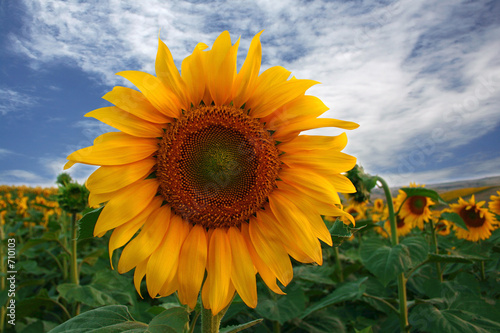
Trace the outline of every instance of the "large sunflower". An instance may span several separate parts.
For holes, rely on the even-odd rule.
[[[95,226],[94,234],[99,237],[114,228],[109,244],[110,255],[118,248],[125,245],[118,264],[118,272],[123,273],[135,268],[134,281],[138,293],[144,276],[150,297],[166,296],[176,291],[181,302],[194,309],[203,280],[202,297],[203,305],[215,315],[229,303],[236,290],[248,307],[257,305],[256,271],[273,292],[282,293],[275,279],[286,286],[292,278],[293,271],[289,255],[299,261],[322,263],[320,240],[331,245],[332,241],[320,215],[345,216],[337,191],[346,193],[356,191],[350,181],[341,174],[354,166],[357,159],[341,152],[347,142],[345,133],[334,137],[299,135],[301,131],[323,127],[356,128],[356,123],[318,117],[328,109],[318,98],[304,94],[316,81],[289,78],[290,72],[282,67],[272,67],[260,74],[261,58],[260,32],[253,38],[246,59],[238,73],[236,69],[236,57],[239,40],[233,45],[228,32],[223,32],[215,41],[211,49],[201,42],[183,62],[180,74],[167,47],[160,39],[156,62],[156,76],[136,71],[125,71],[117,74],[132,82],[140,91],[118,86],[102,97],[116,106],[99,109],[86,114],[120,130],[99,136],[91,147],[81,149],[69,155],[65,169],[79,162],[100,166],[85,183],[90,191],[89,205],[106,203]]]
[[[404,191],[400,190],[399,189],[399,193],[395,200],[395,209],[399,210],[399,218],[404,219],[407,223],[411,223],[415,226],[422,230],[424,229],[424,222],[428,222],[431,217],[431,213],[430,206],[434,204],[434,203],[430,198],[422,196],[414,196],[408,197]],[[411,182],[410,187],[424,187],[425,185],[420,186],[412,183]]]
[[[490,202],[488,203],[488,207],[490,211],[497,215],[500,215],[500,191],[497,191],[498,196],[491,195],[490,198]]]
[[[497,227],[495,218],[487,209],[482,207],[486,203],[483,201],[476,203],[474,195],[472,195],[468,202],[461,198],[460,197],[458,203],[450,205],[450,209],[461,216],[467,227],[467,230],[457,226],[453,225],[457,238],[477,242],[475,241],[487,239],[491,236],[491,232]]]

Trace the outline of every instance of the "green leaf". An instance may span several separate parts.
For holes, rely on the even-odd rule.
[[[479,333],[500,332],[500,324],[476,314],[461,310],[451,309],[440,310],[431,304],[417,304],[412,310],[409,316],[409,321],[412,326],[420,331],[425,332],[456,333],[464,333],[475,332]]]
[[[409,263],[409,267],[406,269],[414,267],[426,260],[428,255],[429,249],[428,241],[422,236],[415,236],[413,237],[406,237],[401,240],[401,245],[407,246],[410,254],[410,258],[411,262]]]
[[[221,333],[234,333],[239,332],[245,329],[253,326],[262,322],[264,320],[262,319],[258,319],[243,324],[237,325],[228,326],[223,328],[218,331]]]
[[[385,286],[391,281],[395,279],[398,274],[411,266],[411,262],[410,253],[408,247],[402,244],[399,244],[393,247],[389,246],[386,242],[378,238],[372,238],[363,242],[361,246],[360,252],[363,263],[368,270],[376,276],[383,284]]]
[[[96,289],[92,286],[88,285],[83,286],[70,283],[64,283],[66,284],[61,284],[56,288],[60,295],[69,302],[80,302],[88,305],[93,307],[97,307],[105,305],[115,304],[119,303],[115,299],[108,294]]]
[[[373,331],[371,326],[367,327],[361,330],[356,330],[355,328],[355,332],[358,333],[372,333]]]
[[[79,229],[78,232],[78,240],[80,240],[93,237],[94,228],[97,221],[101,212],[104,207],[100,207],[98,208],[93,210],[85,214],[78,222]]]
[[[188,321],[188,314],[185,308],[179,307],[174,307],[176,308],[171,308],[162,312],[153,318],[149,324],[148,330],[145,332],[156,333],[183,333],[184,327]]]
[[[77,316],[69,320],[48,332],[51,333],[62,333],[66,332],[77,333],[97,332],[102,333],[116,333],[120,332],[135,333],[143,332],[147,329],[148,325],[134,320],[130,314],[126,306],[120,305],[110,305],[91,310]]]
[[[472,263],[473,261],[463,256],[455,255],[434,254],[428,253],[428,258],[429,262],[453,263]]]
[[[445,220],[455,223],[458,226],[463,229],[468,230],[468,229],[464,221],[460,215],[454,212],[443,212],[440,217]]]
[[[269,298],[260,301],[255,309],[258,314],[266,319],[279,321],[282,325],[287,321],[295,318],[301,316],[305,308],[306,298],[304,292],[301,287],[296,284],[287,287],[285,291],[288,294],[283,296],[277,295],[273,295]]]
[[[360,299],[366,288],[363,284],[369,277],[365,277],[353,282],[348,282],[342,285],[336,289],[330,294],[322,299],[318,302],[311,304],[306,310],[299,318],[303,318],[314,312],[329,306],[340,302],[352,300],[356,300]]]
[[[416,196],[422,196],[427,197],[431,199],[436,203],[440,202],[442,203],[446,203],[439,195],[436,191],[430,189],[424,188],[414,188],[405,187],[400,189],[405,192],[407,196],[407,197]]]
[[[348,240],[352,235],[363,228],[365,227],[363,226],[358,228],[354,228],[344,224],[340,219],[337,219],[329,229],[330,232],[332,237],[333,247],[337,247],[341,245],[344,241]]]

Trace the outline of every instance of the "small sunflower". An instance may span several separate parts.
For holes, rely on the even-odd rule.
[[[489,212],[488,209],[481,207],[485,204],[485,200],[477,203],[473,194],[468,202],[461,198],[460,197],[458,203],[450,205],[450,209],[461,216],[467,227],[467,230],[457,226],[453,225],[457,238],[477,242],[475,241],[487,239],[491,236],[491,232],[497,227],[495,219],[492,213]]]
[[[382,212],[384,208],[384,200],[379,198],[374,201],[373,207],[373,211],[376,212]]]
[[[497,215],[500,215],[500,191],[497,191],[498,196],[496,196],[492,195],[490,198],[491,201],[488,203],[488,207],[490,211]]]
[[[366,218],[366,206],[362,204],[358,204],[352,203],[344,208],[344,211],[353,217],[355,221],[358,221],[363,219]]]
[[[435,224],[435,229],[439,235],[444,236],[450,235],[451,227],[453,223],[447,220],[441,218],[441,214],[445,212],[450,212],[450,210],[448,209],[444,209],[440,211],[436,210],[432,212],[432,219],[436,221]]]
[[[407,219],[403,219],[399,216],[396,216],[396,225],[397,229],[396,230],[398,237],[405,236],[412,230],[414,226],[412,222],[405,220]],[[387,220],[384,225],[385,229],[389,234],[388,236],[384,231],[380,232],[384,237],[388,237],[391,233],[391,227],[390,222],[391,221]],[[379,229],[381,228],[376,228]]]
[[[299,135],[301,131],[324,127],[353,129],[359,126],[351,122],[317,117],[328,109],[318,98],[304,94],[316,81],[289,78],[290,72],[282,67],[272,67],[259,74],[261,63],[260,33],[254,37],[240,72],[236,71],[236,57],[239,41],[233,44],[226,30],[215,41],[210,51],[206,44],[198,44],[191,55],[183,60],[180,74],[167,47],[160,39],[156,62],[156,76],[136,71],[125,71],[117,74],[132,82],[140,91],[118,86],[102,97],[116,106],[98,109],[87,114],[119,130],[101,135],[93,145],[70,154],[65,168],[81,163],[101,166],[87,180],[86,185],[90,191],[89,205],[106,203],[95,226],[94,235],[101,236],[114,228],[109,244],[109,253],[125,245],[118,264],[120,274],[135,269],[134,282],[139,294],[141,281],[145,278],[150,297],[167,296],[177,291],[180,301],[194,309],[201,288],[203,306],[216,314],[228,304],[236,291],[248,306],[255,307],[257,303],[256,271],[273,292],[282,293],[275,280],[286,286],[292,278],[293,272],[289,255],[301,262],[323,264],[320,240],[331,245],[332,240],[321,216],[350,216],[342,210],[338,192],[347,193],[356,191],[351,182],[341,174],[354,167],[357,159],[341,152],[348,142],[345,133],[334,137]]]
[[[429,218],[431,217],[431,213],[430,206],[434,204],[434,203],[430,198],[422,196],[412,196],[408,198],[405,192],[399,189],[399,193],[395,200],[395,208],[396,210],[400,209],[399,214],[400,218],[405,220],[407,223],[411,223],[415,226],[422,230],[424,229],[424,222],[428,222]],[[424,187],[425,185],[420,186],[412,183],[409,187]]]

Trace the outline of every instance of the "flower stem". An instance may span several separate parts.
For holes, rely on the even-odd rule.
[[[433,249],[434,254],[439,254],[437,239],[435,226],[432,218],[430,219],[429,219],[431,231],[432,238],[431,238]],[[436,269],[439,281],[443,283],[443,277],[441,267],[439,262],[436,262]]]
[[[76,217],[76,213],[72,213],[71,228],[71,237],[70,241],[71,245],[71,259],[70,272],[71,282],[79,286],[79,278],[77,260],[77,232]],[[75,316],[80,313],[80,303],[75,303]]]
[[[339,251],[338,247],[334,247],[335,255],[336,268],[339,281],[339,282],[343,282],[344,281],[342,265],[340,259]]]
[[[202,306],[201,314],[202,320],[201,319],[202,328],[202,332],[205,333],[218,333],[219,331],[221,321],[227,310],[231,304],[233,302],[230,302],[226,307],[217,314],[216,315],[212,315],[212,313],[211,309],[206,309]]]
[[[408,313],[406,293],[406,280],[403,272],[398,274],[397,281],[398,287],[399,309],[400,324],[400,328],[401,332],[409,332]],[[399,242],[397,232],[396,216],[395,216],[393,203],[391,194],[390,189],[388,185],[382,177],[376,176],[377,181],[381,184],[385,194],[389,213],[389,218],[391,229],[391,243],[394,248]]]

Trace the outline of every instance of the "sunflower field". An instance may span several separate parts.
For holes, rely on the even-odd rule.
[[[323,245],[323,265],[293,263],[293,281],[285,287],[281,285],[284,295],[273,293],[261,279],[257,279],[258,303],[255,308],[249,308],[237,294],[222,319],[220,332],[236,332],[242,330],[249,332],[400,332],[402,304],[407,312],[407,330],[413,332],[500,332],[498,297],[500,293],[499,272],[500,255],[498,221],[500,210],[500,195],[492,195],[487,202],[475,200],[486,188],[464,189],[438,194],[431,189],[413,185],[399,190],[391,206],[397,216],[398,244],[390,244],[391,232],[388,220],[390,206],[384,198],[369,199],[369,191],[375,180],[364,175],[351,178],[358,187],[358,193],[344,197],[345,210],[355,218],[355,224],[346,225],[339,219],[323,217],[333,239],[333,247]],[[179,302],[177,294],[161,298],[152,298],[147,295],[145,280],[140,287],[142,297],[134,290],[134,273],[119,274],[116,270],[121,249],[108,254],[109,232],[99,238],[92,237],[93,228],[101,209],[85,208],[88,194],[84,188],[63,174],[58,180],[59,188],[32,188],[24,186],[0,186],[0,208],[2,247],[1,324],[5,332],[87,332],[94,329],[99,332],[197,332],[201,330],[202,305],[199,301],[193,309]],[[398,286],[398,278],[403,281],[404,299]],[[75,232],[78,238],[73,242]]]

